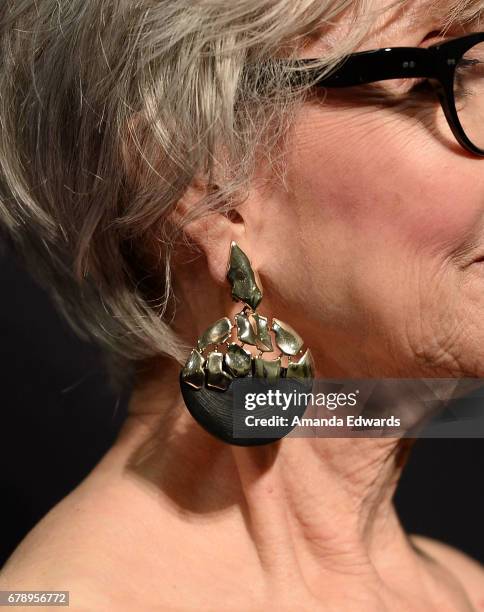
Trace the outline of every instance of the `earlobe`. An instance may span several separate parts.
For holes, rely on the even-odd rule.
[[[233,241],[244,244],[245,232],[245,223],[242,214],[234,208],[228,209],[221,198],[217,203],[217,194],[214,188],[207,194],[207,190],[195,184],[189,187],[173,212],[172,220],[182,231],[192,244],[197,246],[205,255],[210,275],[217,284],[222,285],[226,282],[227,266],[227,252],[230,245]]]

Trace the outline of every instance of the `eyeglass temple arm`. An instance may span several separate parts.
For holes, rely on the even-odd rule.
[[[435,52],[432,48],[396,47],[356,53],[348,57],[328,75],[318,79],[319,68],[309,68],[294,74],[295,85],[314,80],[314,85],[325,87],[346,87],[371,83],[376,81],[403,78],[438,78],[439,76],[436,72],[436,63],[431,59]],[[314,62],[314,60],[304,60],[298,60],[294,65],[301,66]]]

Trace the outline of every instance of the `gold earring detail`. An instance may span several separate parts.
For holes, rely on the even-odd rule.
[[[275,382],[281,379],[290,379],[296,383],[312,380],[314,375],[314,364],[310,349],[303,350],[303,340],[293,328],[275,317],[271,321],[256,311],[264,295],[247,256],[236,242],[231,242],[227,276],[232,289],[232,300],[242,303],[242,309],[233,318],[223,317],[211,325],[202,333],[180,373],[180,384],[183,397],[188,409],[197,422],[209,432],[227,443],[245,446],[259,445],[274,442],[277,438],[235,438],[233,432],[233,401],[232,384],[234,380],[249,377]],[[265,358],[264,353],[279,353],[274,359]]]

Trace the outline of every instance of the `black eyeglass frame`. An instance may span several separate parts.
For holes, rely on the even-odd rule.
[[[340,88],[367,84],[379,81],[402,78],[426,78],[436,81],[435,89],[449,125],[457,141],[468,151],[476,155],[484,157],[484,149],[478,147],[468,137],[461,123],[457,112],[454,91],[455,70],[457,66],[466,52],[475,45],[484,41],[484,32],[478,32],[437,43],[426,48],[416,47],[390,47],[367,51],[356,52],[345,57],[340,65],[327,75],[317,79],[320,68],[309,68],[304,72],[311,81],[315,80],[314,86],[323,87]],[[297,66],[314,63],[315,59],[296,59]],[[300,79],[296,76],[296,82]]]

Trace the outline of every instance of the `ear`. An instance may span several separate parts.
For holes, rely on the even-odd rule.
[[[216,199],[217,186],[212,186],[210,190],[204,185],[194,181],[187,190],[173,212],[173,222],[182,229],[186,237],[204,253],[211,276],[216,283],[221,285],[225,284],[229,258],[231,241],[235,241],[250,256],[250,241],[247,231],[247,221],[246,216],[250,210],[243,205],[238,206],[228,205],[222,201],[209,212],[204,214],[200,217],[192,219],[197,213],[202,201],[210,193]]]

